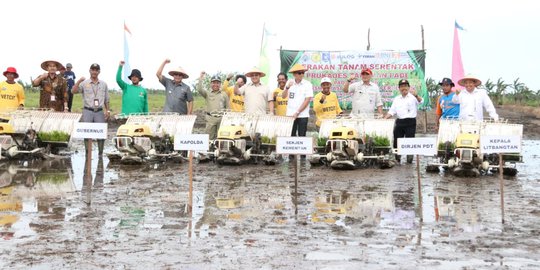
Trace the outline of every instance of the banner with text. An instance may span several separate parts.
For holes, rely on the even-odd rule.
[[[424,98],[424,102],[420,105],[420,109],[430,109],[430,102],[425,81],[425,58],[426,54],[424,50],[396,51],[312,51],[280,50],[281,71],[287,73],[294,64],[299,63],[303,65],[308,69],[304,78],[313,84],[315,93],[321,92],[320,82],[322,78],[327,77],[332,80],[332,86],[331,90],[338,95],[342,109],[351,109],[351,94],[346,94],[342,92],[343,85],[349,76],[354,74],[358,77],[357,81],[361,81],[360,71],[364,68],[369,68],[373,71],[372,82],[378,84],[384,104],[384,108],[388,109],[391,105],[393,97],[399,93],[398,85],[398,81],[402,79],[407,79],[411,86],[411,88]]]

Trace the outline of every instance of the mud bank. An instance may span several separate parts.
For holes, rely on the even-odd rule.
[[[490,175],[479,178],[457,178],[447,175],[422,173],[422,212],[419,206],[415,165],[400,165],[388,170],[370,169],[351,171],[334,171],[326,167],[314,167],[302,162],[297,194],[294,192],[293,165],[288,161],[275,166],[253,165],[229,167],[220,167],[215,164],[195,164],[193,210],[188,209],[188,164],[156,164],[141,166],[117,166],[95,156],[85,172],[83,153],[74,154],[68,163],[46,165],[57,173],[65,173],[63,180],[35,181],[33,185],[25,185],[26,181],[16,180],[13,185],[2,189],[0,219],[0,268],[5,269],[239,269],[415,269],[419,267],[438,269],[539,269],[540,227],[538,205],[540,201],[540,141],[525,141],[524,164],[519,165],[519,175],[505,180],[505,224],[501,223],[499,176]],[[43,179],[38,171],[26,177]],[[424,169],[426,160],[422,159],[421,165]],[[2,174],[9,169],[2,166]]]

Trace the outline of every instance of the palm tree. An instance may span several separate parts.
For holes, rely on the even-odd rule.
[[[439,87],[435,80],[431,78],[427,78],[426,81],[426,87],[428,94],[429,97],[432,102],[429,104],[435,104],[438,96],[438,93]]]
[[[520,82],[519,81],[520,78],[518,78],[514,80],[512,86],[509,86],[514,89],[513,97],[515,102],[517,103],[519,99],[519,101],[520,105],[521,103],[523,98],[523,94],[522,92],[524,87],[525,87],[524,83]]]
[[[494,97],[495,93],[494,88],[495,90],[495,84],[490,80],[492,79],[488,79],[483,85],[487,92],[490,97]]]
[[[502,78],[499,78],[495,86],[496,86],[495,91],[495,104],[502,105],[503,101],[502,102],[502,97],[506,90],[510,84],[506,84]]]

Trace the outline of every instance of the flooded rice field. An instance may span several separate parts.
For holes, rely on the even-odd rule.
[[[286,160],[275,166],[255,165],[225,166],[209,163],[194,165],[193,206],[188,208],[189,189],[188,164],[152,164],[141,166],[112,165],[106,158],[99,159],[94,151],[92,160],[86,160],[80,144],[76,153],[66,160],[29,163],[0,163],[0,269],[316,269],[540,269],[540,263],[540,141],[527,139],[524,143],[524,163],[518,165],[519,175],[504,179],[504,224],[502,214],[498,174],[476,178],[457,178],[443,173],[433,174],[425,172],[425,159],[421,159],[422,201],[418,194],[416,164],[403,164],[387,170],[365,169],[350,171],[336,171],[326,167],[313,167],[301,160],[297,191],[295,193],[294,162]]]

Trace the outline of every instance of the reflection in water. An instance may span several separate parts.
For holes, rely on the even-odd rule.
[[[484,226],[483,223],[488,223],[492,222],[497,223],[495,218],[500,217],[500,211],[497,207],[498,197],[490,192],[486,185],[477,184],[471,185],[467,184],[466,180],[460,179],[454,179],[454,181],[442,181],[435,186],[434,193],[434,201],[435,221],[454,225],[454,229],[467,232],[481,232]]]
[[[365,225],[369,225],[378,226],[376,225],[395,226],[409,228],[413,226],[414,222],[414,213],[413,209],[406,208],[399,204],[399,201],[395,201],[393,193],[389,191],[364,191],[352,192],[341,190],[326,190],[322,191],[318,191],[315,196],[314,205],[315,211],[310,215],[309,219],[313,222],[321,222],[345,226],[348,224]],[[412,201],[412,194],[409,199]]]
[[[32,236],[41,230],[40,224],[31,218],[31,214],[39,213],[48,219],[57,220],[64,220],[66,211],[65,207],[59,207],[51,205],[51,198],[63,196],[70,192],[75,191],[72,175],[71,159],[68,158],[64,159],[39,160],[25,161],[14,161],[4,162],[0,164],[0,234],[3,239],[19,238]]]

